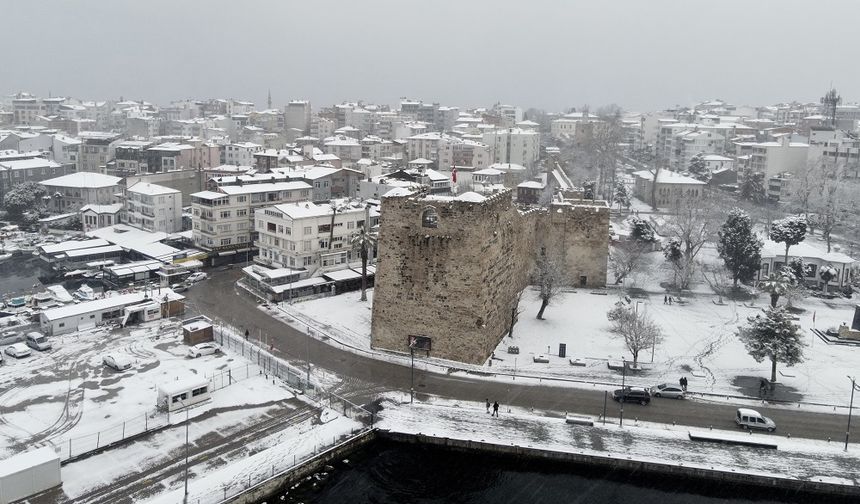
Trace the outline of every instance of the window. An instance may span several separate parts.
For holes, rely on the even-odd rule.
[[[351,221],[347,223],[347,229],[354,229],[355,225],[355,222]]]
[[[202,386],[204,387],[197,388],[192,390],[192,397],[194,397],[207,393],[207,386]]]
[[[318,228],[318,233],[327,233],[331,231],[331,225],[327,224],[323,225],[319,225]]]
[[[307,252],[311,250],[311,241],[307,240],[302,242],[302,250],[303,252]]]
[[[187,400],[187,393],[181,393],[183,394],[176,395],[172,397],[172,403],[176,403]]]
[[[276,225],[273,223],[269,222],[267,223],[266,224],[266,230],[270,232],[276,232]]]
[[[308,235],[312,233],[312,228],[309,226],[305,226],[303,232],[304,235]]]
[[[437,228],[438,222],[438,215],[435,209],[431,208],[426,208],[422,214],[422,227],[429,228]]]
[[[230,218],[231,214],[231,212],[229,211],[221,211],[220,213],[220,217],[223,218]]]

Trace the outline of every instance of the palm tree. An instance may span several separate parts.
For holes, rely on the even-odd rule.
[[[770,273],[767,278],[759,283],[759,288],[764,291],[770,293],[771,302],[771,306],[775,308],[779,297],[787,293],[793,282],[793,275],[788,272],[784,270],[778,273]]]
[[[367,299],[366,294],[367,264],[369,252],[370,249],[376,246],[377,240],[376,234],[368,231],[365,226],[362,226],[356,234],[351,239],[353,246],[359,249],[362,261],[361,296],[360,301],[366,301]]]

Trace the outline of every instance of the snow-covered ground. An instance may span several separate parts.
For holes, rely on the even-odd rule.
[[[775,450],[690,441],[687,427],[638,422],[628,419],[621,428],[616,419],[609,419],[606,424],[596,421],[593,427],[567,425],[561,412],[540,412],[502,406],[498,418],[487,414],[483,405],[433,398],[429,403],[399,404],[396,398],[384,400],[377,427],[391,431],[464,440],[473,440],[502,445],[540,448],[544,450],[627,459],[751,474],[852,485],[860,484],[855,469],[860,460],[856,450],[844,452],[840,443],[799,439],[766,434],[743,434],[739,431],[708,431],[710,435],[746,436],[777,443],[779,449]]]
[[[143,430],[146,424],[167,422],[166,416],[156,412],[157,388],[161,384],[193,377],[211,377],[232,369],[234,385],[213,392],[211,403],[193,409],[198,415],[210,408],[234,405],[251,405],[291,398],[293,393],[284,387],[261,381],[244,382],[244,376],[259,374],[250,362],[229,352],[192,359],[186,357],[187,347],[183,344],[178,320],[164,320],[119,330],[100,328],[50,338],[55,348],[48,352],[33,352],[31,356],[17,360],[8,357],[0,372],[0,457],[28,449],[34,444],[46,442],[53,445],[67,456],[70,445],[73,455],[123,437]],[[110,353],[126,356],[134,362],[132,368],[123,372],[117,372],[102,365],[102,357]],[[216,379],[216,388],[221,388],[222,380]]]
[[[629,378],[634,384],[649,386],[664,382],[676,383],[681,376],[688,377],[690,391],[734,395],[757,395],[759,380],[770,376],[770,362],[755,363],[735,334],[737,327],[766,307],[768,300],[765,296],[745,303],[726,300],[721,306],[706,285],[698,284],[683,296],[684,304],[665,304],[660,283],[668,273],[660,267],[659,252],[650,253],[651,265],[627,284],[628,289],[635,284],[637,296],[630,299],[630,303],[653,318],[663,330],[665,340],[655,350],[652,364],[650,351],[641,352],[638,360],[650,368]],[[540,303],[534,290],[527,288],[521,302],[521,313],[512,338],[504,337],[496,350],[492,365],[485,364],[481,370],[499,373],[536,374],[576,380],[616,383],[621,381],[620,373],[609,369],[608,362],[633,359],[623,342],[612,333],[605,314],[621,299],[619,286],[598,291],[580,290],[562,293],[547,309],[543,320],[535,319]],[[797,322],[801,327],[807,344],[804,362],[793,367],[778,366],[778,387],[774,397],[781,399],[845,405],[850,386],[844,377],[860,367],[860,347],[828,345],[812,334],[814,313],[815,327],[822,329],[852,320],[855,301],[840,298],[829,300],[810,297],[794,303],[805,309]],[[360,302],[358,292],[282,306],[277,312],[282,318],[304,329],[309,326],[326,335],[331,344],[388,360],[397,360],[403,357],[370,350],[370,321],[373,295],[370,289],[367,302]],[[566,358],[558,357],[559,343],[566,344]],[[534,363],[537,354],[546,356],[550,363]],[[519,346],[519,355],[506,353],[509,346]],[[715,250],[704,249],[703,257],[714,256]],[[581,366],[571,365],[571,359],[579,359]]]

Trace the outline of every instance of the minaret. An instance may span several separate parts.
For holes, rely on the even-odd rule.
[[[271,91],[269,88],[268,90],[267,109],[271,110],[272,108],[272,100]]]

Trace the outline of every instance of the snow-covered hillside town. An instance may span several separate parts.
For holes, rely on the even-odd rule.
[[[844,5],[826,32],[810,24],[808,8],[790,2],[770,10],[733,0],[714,6],[675,6],[619,0],[614,11],[597,2],[508,4],[507,0],[458,4],[230,3],[220,0],[121,5],[74,0],[58,5],[15,3],[2,10],[7,56],[0,69],[0,504],[542,502],[860,502],[860,425],[854,417],[860,398],[860,73],[849,57],[860,6]],[[804,34],[789,57],[772,48],[788,33]]]

